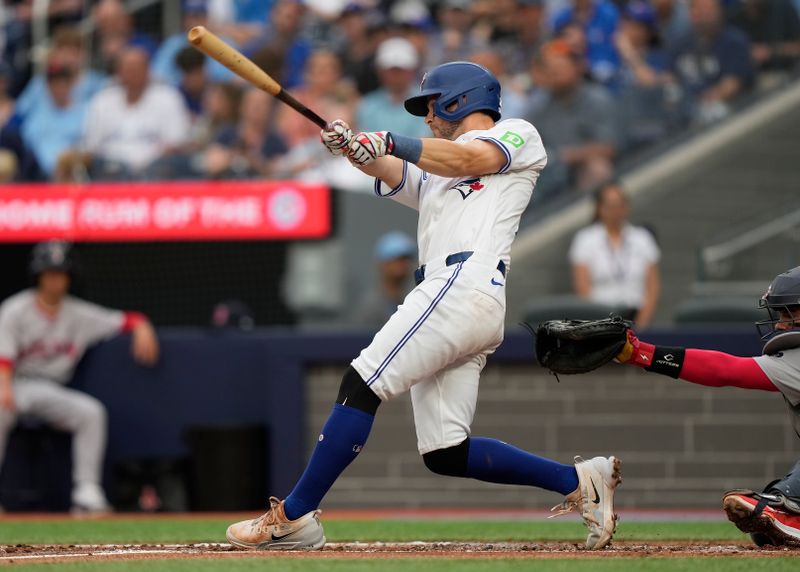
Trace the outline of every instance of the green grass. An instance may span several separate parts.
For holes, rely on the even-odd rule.
[[[280,558],[273,554],[241,558],[228,554],[206,559],[192,558],[182,559],[111,561],[69,561],[42,563],[14,562],[14,569],[27,571],[136,572],[272,572],[391,572],[411,570],[422,572],[648,572],[677,572],[699,570],[706,572],[779,572],[799,569],[799,557],[760,558],[729,556],[692,558],[684,557],[616,558],[600,553],[591,557],[555,559],[477,558],[473,559],[427,558],[386,559],[332,557]],[[170,519],[117,518],[112,520],[46,520],[0,521],[0,544],[62,544],[222,542],[229,520],[224,518]],[[423,521],[401,520],[361,521],[332,520],[324,523],[329,541],[353,541],[470,540],[487,542],[556,540],[582,542],[586,531],[579,521]],[[623,522],[618,529],[617,539],[655,543],[668,540],[747,541],[746,537],[726,522]]]
[[[142,543],[225,542],[224,533],[230,521],[222,519],[190,519],[178,521],[170,519],[144,520],[140,519],[116,520],[105,521],[79,520],[0,522],[0,544],[37,544]],[[326,535],[329,541],[414,541],[474,540],[479,541],[526,541],[549,540],[580,541],[585,535],[585,529],[579,521],[418,521],[406,520],[390,521],[335,521],[324,522]],[[739,540],[745,538],[735,527],[725,522],[667,523],[635,522],[621,522],[616,539],[633,541],[646,540]]]
[[[271,560],[266,557],[244,559],[141,561],[14,565],[13,569],[29,571],[51,571],[57,567],[59,571],[70,572],[98,571],[121,572],[140,572],[144,570],[164,572],[260,572],[278,570],[282,572],[374,572],[378,569],[382,572],[406,571],[412,569],[416,572],[518,572],[522,571],[565,572],[680,572],[688,570],[701,570],[705,572],[770,572],[797,571],[798,560],[791,558],[694,559],[684,558],[606,559],[515,560],[511,559],[449,559],[363,560],[333,559]]]

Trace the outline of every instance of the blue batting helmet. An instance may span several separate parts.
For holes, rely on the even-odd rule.
[[[501,118],[501,89],[500,84],[493,74],[482,66],[469,62],[459,61],[439,65],[425,74],[420,87],[420,94],[405,100],[405,108],[411,114],[424,117],[428,112],[428,99],[433,96],[437,98],[434,103],[434,114],[447,121],[457,121],[474,112],[484,111],[497,121]],[[451,113],[446,109],[455,102],[459,104]]]

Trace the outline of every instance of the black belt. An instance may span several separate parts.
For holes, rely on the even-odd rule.
[[[468,260],[472,255],[474,251],[464,251],[456,253],[447,256],[445,260],[446,267]],[[415,270],[414,275],[415,284],[418,285],[425,279],[425,269],[426,265],[421,266]],[[506,270],[506,265],[501,259],[497,264],[497,269],[505,278]]]

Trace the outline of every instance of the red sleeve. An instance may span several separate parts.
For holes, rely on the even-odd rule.
[[[122,327],[122,332],[125,333],[132,331],[137,325],[143,322],[147,321],[147,317],[143,314],[138,312],[133,312],[129,311],[124,313],[124,321]]]
[[[717,387],[729,386],[747,389],[755,389],[769,391],[779,391],[752,357],[739,357],[716,351],[693,349],[687,349],[682,369],[679,378],[701,385]]]
[[[10,369],[13,369],[15,363],[13,359],[6,358],[4,357],[0,357],[0,367],[6,367]]]

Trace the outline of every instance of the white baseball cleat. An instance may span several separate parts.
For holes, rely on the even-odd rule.
[[[617,516],[614,511],[613,501],[615,490],[621,482],[620,461],[617,457],[598,457],[585,461],[581,457],[575,456],[575,466],[579,481],[579,487],[567,496],[562,503],[553,507],[552,511],[557,511],[553,516],[559,516],[578,508],[589,531],[585,546],[589,549],[599,549],[608,545],[611,541],[616,528]]]
[[[71,496],[72,510],[73,514],[79,514],[93,516],[106,514],[112,512],[112,508],[107,499],[101,486],[95,483],[83,482],[75,485]]]
[[[311,511],[295,520],[289,520],[286,516],[284,510],[284,502],[272,496],[270,502],[270,509],[264,514],[256,519],[243,521],[233,524],[227,529],[226,536],[229,542],[236,547],[248,549],[267,550],[315,550],[320,549],[324,546],[326,539],[319,518],[320,510]]]

